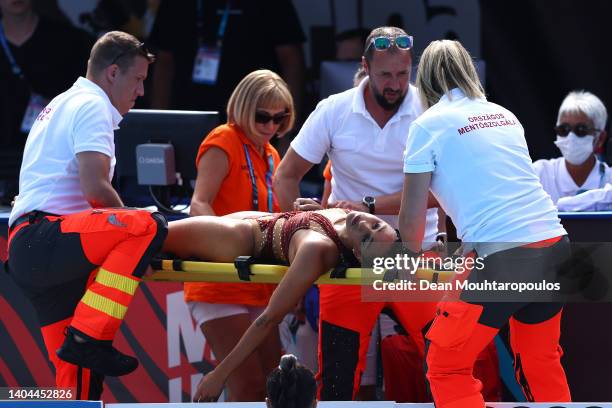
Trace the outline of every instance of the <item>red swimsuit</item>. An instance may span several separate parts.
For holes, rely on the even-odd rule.
[[[268,215],[261,217],[255,219],[259,226],[263,236],[259,257],[280,262],[288,262],[288,258],[289,244],[292,237],[295,232],[302,229],[312,229],[330,238],[336,245],[341,255],[349,250],[342,243],[330,220],[318,212],[310,211],[306,212],[287,212]],[[281,225],[275,226],[281,220],[283,220]]]

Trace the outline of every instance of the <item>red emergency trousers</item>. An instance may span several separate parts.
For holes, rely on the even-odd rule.
[[[55,352],[64,341],[64,329],[69,325],[95,339],[112,341],[124,317],[131,300],[152,258],[160,249],[167,233],[167,222],[161,214],[140,210],[119,208],[115,209],[95,209],[64,216],[52,216],[38,212],[33,212],[16,220],[9,232],[9,250],[8,269],[12,277],[32,303],[36,311],[49,357],[56,369],[56,386],[61,387],[74,387],[76,399],[99,399],[102,392],[103,376],[84,368],[76,366],[58,359]]]
[[[485,404],[481,393],[482,383],[473,377],[474,360],[506,322],[510,321],[510,339],[515,361],[514,365],[516,378],[529,402],[571,402],[571,395],[560,359],[563,353],[559,343],[562,302],[521,302],[519,296],[511,302],[485,301],[465,301],[464,292],[459,299],[439,303],[435,319],[426,335],[426,363],[427,377],[436,408],[484,408]],[[511,283],[514,275],[520,273],[535,282],[545,277],[549,278],[569,256],[569,239],[559,237],[555,239],[495,253],[485,258],[483,271],[472,270],[468,281],[494,280]]]
[[[424,353],[424,341],[422,330],[435,317],[436,304],[432,302],[363,302],[361,286],[320,285],[320,303],[319,348],[318,352],[319,370],[317,374],[318,388],[318,400],[354,400],[358,391],[362,374],[365,368],[366,357],[372,330],[378,316],[384,308],[390,308],[406,331],[414,338],[420,352]]]

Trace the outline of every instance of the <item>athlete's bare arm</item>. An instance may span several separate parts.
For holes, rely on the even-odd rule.
[[[290,255],[291,265],[275,290],[266,309],[249,328],[236,346],[217,368],[203,378],[200,383],[194,397],[194,401],[209,401],[217,399],[229,374],[255,349],[271,330],[276,328],[285,315],[292,310],[318,277],[336,264],[339,255],[336,245],[329,239],[320,234],[310,230],[303,230],[295,232],[290,245]],[[296,248],[293,252],[291,248]]]

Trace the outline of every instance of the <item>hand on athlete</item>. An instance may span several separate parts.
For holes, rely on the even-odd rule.
[[[358,201],[341,200],[329,205],[329,207],[346,209],[349,210],[359,211],[364,212],[368,212],[368,209],[362,202]]]
[[[295,211],[314,211],[323,209],[322,205],[315,199],[311,198],[297,198],[294,202],[293,206]]]
[[[218,399],[223,389],[224,385],[224,381],[220,378],[219,379],[215,369],[205,375],[200,381],[197,387],[196,393],[195,393],[193,398],[193,402],[216,402]]]

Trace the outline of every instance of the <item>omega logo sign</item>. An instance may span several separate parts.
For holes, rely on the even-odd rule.
[[[140,164],[164,164],[164,159],[160,157],[151,158],[147,157],[142,157],[142,156],[138,158],[139,165]]]

